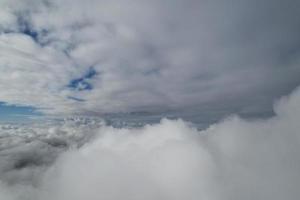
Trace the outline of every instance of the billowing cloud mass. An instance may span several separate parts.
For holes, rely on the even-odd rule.
[[[235,116],[228,118],[217,124],[211,125],[207,130],[197,130],[193,125],[181,120],[162,120],[160,124],[146,126],[142,128],[115,128],[105,125],[100,121],[85,121],[72,119],[56,124],[32,125],[30,129],[5,126],[1,127],[0,199],[13,200],[48,200],[52,199],[63,200],[103,199],[108,200],[128,199],[149,200],[156,199],[160,200],[204,199],[209,200],[270,199],[274,200],[289,199],[298,199],[300,195],[299,187],[300,181],[299,167],[300,163],[299,155],[300,149],[299,121],[300,113],[300,90],[298,89],[291,96],[283,98],[274,105],[276,116],[266,119],[247,121]],[[15,134],[24,131],[28,134]],[[77,141],[86,141],[81,144]],[[54,156],[58,159],[51,160]]]
[[[201,108],[205,106],[212,108],[218,106],[231,112],[263,112],[270,110],[273,99],[288,93],[300,83],[299,46],[299,4],[298,0],[270,0],[256,1],[242,0],[229,2],[200,0],[153,0],[149,1],[143,0],[117,1],[105,0],[50,0],[0,0],[0,101],[10,104],[31,106],[49,114],[76,114],[93,115],[101,113],[148,110],[153,111],[160,109]]]
[[[300,84],[300,39],[299,0],[238,0],[230,1],[204,0],[0,0],[0,113],[2,107],[20,107],[27,110],[24,115],[31,114],[33,110],[42,112],[35,118],[18,123],[0,123],[0,200],[205,200],[295,200],[300,198],[300,122],[300,88],[296,89]],[[245,120],[242,116],[255,116]]]

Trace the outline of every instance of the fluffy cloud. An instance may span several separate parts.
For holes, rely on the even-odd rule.
[[[151,1],[141,0],[117,1],[101,0],[50,0],[0,0],[0,102],[11,104],[32,106],[47,114],[63,115],[74,114],[89,116],[107,112],[113,112],[167,109],[188,112],[193,119],[200,116],[209,120],[232,113],[253,113],[260,114],[270,111],[273,99],[287,93],[300,84],[299,73],[299,1],[293,0],[254,1],[242,0],[232,2],[181,0]],[[299,142],[300,92],[298,88],[294,93],[276,102],[274,108],[275,117],[267,119],[244,120],[237,116],[229,117],[203,130],[195,129],[200,124],[193,124],[179,120],[163,120],[159,123],[137,128],[120,121],[115,128],[96,118],[78,118],[61,121],[40,119],[29,124],[0,124],[0,199],[13,200],[32,200],[131,199],[161,199],[165,200],[188,199],[228,200],[251,199],[299,199]],[[148,123],[137,113],[139,119],[128,123]]]
[[[300,112],[299,108],[300,96],[299,88],[293,94],[278,101],[274,107],[276,114],[273,118],[248,121],[235,116],[228,118],[217,124],[211,125],[207,130],[197,130],[192,124],[179,120],[162,120],[161,123],[140,128],[116,128],[105,126],[102,122],[75,120],[67,121],[57,125],[46,123],[37,127],[31,126],[32,135],[28,134],[27,143],[16,137],[19,129],[7,126],[2,126],[2,133],[9,132],[1,136],[3,146],[1,151],[0,198],[12,200],[36,199],[43,200],[53,199],[62,200],[105,199],[115,200],[120,199],[206,199],[210,200],[261,199],[298,199],[300,194],[298,187],[300,183],[299,170],[300,162],[299,157],[300,129],[299,120]],[[60,145],[49,145],[54,147],[46,149],[46,145],[38,145],[36,141],[58,141],[52,138],[63,138],[73,144],[87,137],[92,139],[85,140],[84,145],[77,145],[61,154],[55,162],[45,162],[46,155],[55,155],[54,149],[61,149]],[[34,155],[41,154],[48,150],[44,157],[34,156],[40,163],[27,159],[28,164],[18,168],[7,164],[16,162],[19,155]],[[7,155],[6,164],[1,160]],[[27,177],[25,182],[19,177]],[[18,152],[19,147],[24,150]],[[31,147],[31,151],[25,150]],[[57,144],[62,142],[51,142]],[[82,138],[77,140],[73,138]]]
[[[77,0],[53,1],[12,0],[1,0],[0,39],[0,92],[0,100],[12,104],[29,105],[40,109],[44,112],[56,114],[81,114],[90,115],[99,113],[142,110],[171,109],[205,106],[214,107],[221,104],[231,112],[261,112],[262,108],[268,110],[274,98],[287,93],[299,83],[299,27],[298,12],[299,2],[293,0],[283,1],[235,1],[231,3],[218,1],[157,1],[133,0],[129,2],[100,0],[102,1],[89,0],[84,2]],[[86,76],[92,68],[96,73],[91,77]],[[222,102],[218,101],[222,96]]]

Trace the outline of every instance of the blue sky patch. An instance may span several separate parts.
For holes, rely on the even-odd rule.
[[[93,67],[90,67],[89,69],[82,77],[71,80],[67,87],[71,89],[80,91],[87,90],[91,90],[93,89],[93,85],[90,83],[90,79],[91,79],[97,75],[97,73]]]
[[[0,102],[0,121],[6,121],[4,122],[11,121],[24,121],[32,117],[40,116],[41,114],[37,112],[35,108],[27,106],[22,106],[8,105],[3,102]]]
[[[32,28],[30,24],[27,20],[22,17],[18,17],[18,23],[21,34],[22,33],[30,37],[35,41],[39,40],[38,39],[38,32],[33,29]]]

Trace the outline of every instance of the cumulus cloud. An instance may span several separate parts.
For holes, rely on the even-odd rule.
[[[107,112],[166,109],[193,108],[207,106],[214,108],[221,104],[230,112],[262,112],[270,109],[273,99],[289,92],[299,84],[299,26],[298,13],[299,1],[294,0],[280,1],[235,1],[231,2],[182,0],[172,1],[160,1],[132,0],[128,2],[103,0],[99,1],[91,0],[86,1],[72,0],[59,1],[2,0],[0,22],[0,71],[0,100],[10,104],[33,106],[47,113],[58,114],[84,114],[89,115]],[[89,78],[85,77],[91,68],[96,72],[94,76]],[[76,84],[70,84],[76,80]]]
[[[299,130],[299,114],[300,91],[298,88],[293,94],[278,101],[274,107],[277,116],[267,119],[245,120],[235,116],[230,117],[204,130],[197,130],[193,124],[179,120],[170,120],[164,119],[158,124],[145,126],[141,128],[115,128],[105,125],[101,122],[76,120],[67,121],[59,125],[45,125],[32,131],[37,136],[29,136],[29,142],[22,142],[24,146],[16,145],[24,149],[27,144],[31,146],[34,141],[60,137],[67,138],[74,144],[78,141],[70,138],[86,137],[88,132],[94,132],[90,135],[93,139],[61,153],[54,163],[45,165],[25,166],[19,169],[6,167],[0,174],[0,197],[8,200],[31,199],[47,200],[53,199],[62,200],[107,199],[115,200],[120,199],[206,199],[210,200],[239,199],[298,199],[300,194],[298,187],[300,180],[299,172],[300,160],[298,155],[300,139]],[[16,156],[16,150],[12,150],[15,143],[19,143],[20,139],[13,138],[18,131],[9,131],[13,128],[6,125],[1,128],[11,133],[2,136],[4,147],[1,151],[1,162],[3,158],[3,152],[9,152],[8,161],[13,163]],[[26,184],[21,182],[8,182],[13,177],[20,177],[20,174],[30,174],[30,170],[34,170],[35,177],[28,178]],[[45,150],[45,146],[35,145],[33,152],[41,153]],[[44,158],[34,157],[43,161]],[[3,170],[3,161],[0,166]],[[51,150],[46,150],[52,155]]]
[[[300,84],[299,35],[299,1],[259,0],[252,1],[244,0],[229,2],[198,0],[131,0],[127,1],[93,0],[0,0],[0,102],[33,107],[47,114],[53,114],[52,119],[41,117],[25,124],[0,124],[0,199],[11,200],[69,200],[96,199],[115,200],[119,199],[160,200],[205,199],[210,200],[299,199],[300,172],[299,145],[300,89],[296,89],[292,94],[277,101],[273,110],[270,105],[277,97],[287,93]],[[196,129],[203,126],[180,120],[163,119],[160,123],[153,123],[157,117],[166,116],[165,110],[175,110],[179,117],[186,112],[195,122],[199,116],[210,122],[230,113],[262,115],[272,110],[276,115],[268,119],[243,119],[237,116],[228,117],[206,129]],[[124,119],[108,115],[109,121],[92,118],[100,113],[123,112],[132,111],[137,119]],[[148,113],[135,111],[147,111],[154,112],[159,110],[160,115],[146,120],[142,117]],[[57,115],[81,116],[63,120],[57,119]]]
[[[33,124],[0,124],[0,179],[6,183],[11,184],[37,184],[37,179],[44,168],[53,163],[57,156],[68,148],[77,148],[81,146],[92,138],[96,129],[104,123],[98,120],[97,121],[89,119],[75,119],[77,118],[60,121],[52,121],[36,122]]]

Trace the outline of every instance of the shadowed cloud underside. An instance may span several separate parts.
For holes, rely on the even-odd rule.
[[[2,0],[0,4],[1,8],[0,25],[0,101],[12,104],[33,107],[46,114],[63,115],[97,115],[105,113],[132,112],[146,111],[151,112],[194,110],[201,112],[208,109],[217,111],[225,109],[227,114],[234,113],[244,113],[257,116],[272,112],[272,102],[281,96],[289,93],[299,84],[300,58],[299,20],[298,15],[299,1],[293,0],[282,1],[276,0],[253,1],[245,0],[232,2],[181,0],[175,1],[159,1],[133,0],[129,2],[102,0],[98,1],[90,0],[83,2],[79,0],[52,1],[14,0]]]

